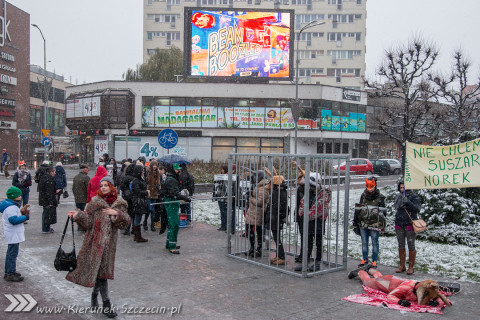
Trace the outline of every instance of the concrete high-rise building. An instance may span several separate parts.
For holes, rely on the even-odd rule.
[[[311,21],[325,22],[325,24],[309,28],[303,31],[299,40],[299,48],[295,48],[295,55],[298,51],[300,59],[299,70],[299,83],[306,83],[328,85],[363,90],[364,86],[362,79],[365,73],[366,0],[275,0],[271,1],[259,0],[158,0],[144,0],[143,59],[145,63],[157,48],[163,49],[175,46],[183,50],[184,40],[184,7],[208,7],[262,9],[295,9],[295,47],[299,30]],[[295,66],[292,60],[292,68]]]

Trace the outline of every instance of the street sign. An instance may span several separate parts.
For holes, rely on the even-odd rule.
[[[50,130],[48,129],[43,129],[41,130],[43,134],[45,137],[49,134]]]
[[[49,138],[43,138],[41,142],[43,144],[41,145],[47,146],[49,145],[51,141],[50,140]]]
[[[164,129],[159,133],[158,137],[158,141],[161,147],[165,148],[166,149],[170,149],[176,146],[178,142],[178,136],[176,132],[174,130],[170,129]]]
[[[18,129],[17,131],[18,135],[30,135],[32,134],[32,130],[26,130]]]

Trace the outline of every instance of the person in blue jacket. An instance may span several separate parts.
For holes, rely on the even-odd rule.
[[[0,202],[0,211],[2,214],[2,219],[5,239],[8,246],[5,261],[5,269],[4,280],[11,282],[19,282],[24,280],[20,273],[16,273],[16,263],[19,250],[19,244],[25,240],[24,229],[24,222],[29,219],[29,204],[26,205],[20,210],[20,204],[22,196],[22,191],[16,187],[10,187],[6,193],[7,199]]]

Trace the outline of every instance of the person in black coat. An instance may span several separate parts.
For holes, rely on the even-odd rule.
[[[274,176],[271,175],[268,169],[264,169],[266,173],[272,176],[272,182],[271,197],[265,213],[265,223],[272,233],[274,242],[276,243],[277,250],[277,254],[275,258],[271,259],[271,263],[274,265],[285,265],[285,254],[283,246],[281,233],[288,213],[288,187],[283,176],[280,176],[276,174],[275,168],[273,168]]]
[[[181,170],[178,176],[179,187],[180,191],[185,190],[189,191],[188,192],[188,196],[193,196],[195,185],[194,178],[192,174],[188,172],[187,166],[183,163],[181,166],[180,164]],[[191,203],[184,203],[186,204],[181,204],[180,209],[182,213],[187,215],[187,222],[191,223]]]
[[[130,228],[133,224],[134,216],[133,211],[132,196],[132,192],[130,189],[130,183],[133,179],[133,170],[135,165],[127,161],[123,169],[123,175],[121,179],[118,183],[119,188],[122,194],[122,198],[126,201],[128,205],[127,212],[130,217],[131,224],[124,230],[123,235],[130,235]],[[132,231],[133,233],[133,228]]]
[[[50,161],[44,161],[35,172],[34,179],[35,183],[37,183],[37,192],[39,192],[39,186],[40,180],[42,176],[45,172],[46,168],[50,167],[49,162]]]
[[[66,173],[61,162],[57,162],[56,164],[55,171],[55,177],[54,177],[56,185],[56,196],[57,204],[61,203],[60,202],[60,197],[63,193],[67,185],[66,174]]]
[[[41,176],[38,187],[39,191],[39,205],[43,207],[42,220],[42,233],[52,233],[54,230],[48,225],[44,223],[47,212],[47,208],[57,207],[56,196],[56,185],[54,177],[55,175],[55,169],[50,167],[46,167],[44,172]]]
[[[132,201],[134,220],[133,225],[134,241],[139,242],[147,242],[148,240],[143,238],[141,234],[141,224],[142,216],[148,212],[148,207],[147,198],[149,193],[146,182],[144,180],[144,167],[141,165],[135,165],[133,168],[132,175],[133,177],[131,190],[132,192]]]
[[[412,220],[418,219],[418,214],[420,211],[420,201],[418,196],[410,190],[405,190],[404,182],[402,180],[396,185],[399,192],[395,201],[394,206],[396,210],[395,219],[395,230],[397,238],[400,262],[400,266],[396,271],[396,273],[400,273],[406,270],[405,264],[406,260],[405,239],[407,240],[409,252],[409,266],[407,272],[410,275],[414,273],[414,266],[416,257],[415,240],[416,235],[413,229]]]
[[[18,188],[22,191],[22,204],[20,205],[25,206],[29,201],[29,197],[30,187],[32,184],[32,178],[30,173],[27,169],[25,164],[24,162],[19,165],[19,166],[12,179],[12,185]]]
[[[180,194],[178,175],[180,174],[181,168],[178,164],[165,164],[167,175],[164,185],[163,191],[168,222],[168,228],[166,244],[166,250],[167,248],[171,254],[179,254],[180,246],[177,246],[177,238],[179,227],[179,217],[178,213],[180,205],[180,200],[190,202],[190,197]]]

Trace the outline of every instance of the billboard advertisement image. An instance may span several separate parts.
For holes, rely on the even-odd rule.
[[[195,8],[185,7],[185,76],[196,78],[208,77],[225,78],[232,78],[288,80],[293,80],[293,67],[291,63],[293,59],[293,10],[234,9],[236,11],[228,11],[224,8]]]

